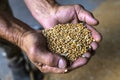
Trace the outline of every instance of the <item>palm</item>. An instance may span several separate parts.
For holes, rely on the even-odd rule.
[[[39,17],[38,15],[33,15],[40,24],[46,29],[52,28],[54,26],[58,24],[65,23],[78,23],[82,21],[83,22],[87,22],[85,23],[89,24],[85,26],[89,27],[87,28],[91,30],[93,38],[97,41],[95,43],[94,41],[91,45],[93,49],[93,50],[97,50],[96,49],[98,46],[97,42],[99,42],[101,38],[100,34],[92,27],[88,25],[95,25],[99,22],[92,16],[92,14],[91,13],[87,11],[82,7],[79,5],[69,5],[71,6],[67,5],[69,6],[58,6],[53,12],[52,10],[52,14],[46,14]],[[90,52],[88,52],[84,55],[88,58],[86,58],[81,57],[73,63],[70,67],[72,69],[76,68],[85,64],[88,60],[89,59],[86,59],[92,57],[90,56]],[[50,71],[53,70],[52,72],[56,72],[55,69],[49,67],[48,69],[50,69]]]

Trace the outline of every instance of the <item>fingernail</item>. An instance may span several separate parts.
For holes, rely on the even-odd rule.
[[[65,61],[62,59],[60,59],[58,65],[59,68],[65,68],[66,66]]]
[[[83,55],[81,56],[84,58],[87,56]]]
[[[98,25],[99,23],[99,21],[97,19],[93,18],[91,18],[91,22],[92,21],[94,25]]]
[[[90,58],[91,54],[90,56],[90,53],[85,53],[81,56],[84,58]]]

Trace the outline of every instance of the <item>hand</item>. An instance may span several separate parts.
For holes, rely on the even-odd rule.
[[[42,72],[47,73],[49,72],[54,73],[64,73],[66,69],[66,65],[67,66],[66,62],[62,57],[57,55],[58,54],[52,53],[47,50],[46,41],[41,32],[40,30],[39,32],[31,33],[27,34],[23,39],[23,46],[22,48],[26,53],[31,62]]]
[[[45,16],[43,13],[41,17],[41,15],[38,15],[40,13],[37,13],[37,15],[32,15],[38,20],[38,22],[46,29],[48,29],[58,24],[63,23],[74,23],[85,22],[88,29],[91,30],[92,34],[93,37],[95,41],[91,43],[92,49],[94,52],[98,47],[98,42],[100,42],[101,38],[100,33],[99,33],[91,26],[97,25],[98,23],[98,22],[90,12],[86,10],[80,5],[67,5],[63,6],[57,6],[52,9],[52,10],[50,8],[49,10],[48,9],[49,13],[48,15],[46,12]],[[81,57],[74,62],[69,68],[71,70],[81,66],[85,65],[91,57],[92,52],[90,51],[86,53],[82,56],[84,57]]]
[[[92,13],[91,13],[83,8],[81,5],[69,5],[61,6],[57,4],[55,0],[40,0],[42,1],[36,0],[24,0],[29,9],[36,20],[46,29],[48,29],[58,24],[63,23],[74,23],[85,22],[87,27],[91,30],[92,34],[93,37],[95,41],[91,43],[92,49],[95,51],[96,50],[98,46],[98,42],[100,42],[101,38],[100,34],[92,27],[90,27],[98,24],[98,21],[93,17]],[[91,51],[90,51],[86,53],[85,53],[83,57],[81,57],[72,64],[69,69],[71,70],[86,64],[91,57]]]
[[[38,22],[45,28],[49,28],[48,29],[58,24],[65,23],[75,23],[84,22],[88,24],[88,25],[92,25],[93,26],[98,24],[99,23],[98,20],[95,19],[92,13],[84,9],[83,6],[79,5],[70,5],[60,6],[58,5],[56,6],[51,9],[50,9],[45,13],[44,14],[40,13],[39,8],[37,9],[39,10],[33,11],[35,10],[30,11],[34,14],[33,15]],[[36,12],[37,11],[39,12]]]
[[[38,68],[39,69],[43,72],[61,73],[64,73],[66,69],[66,62],[63,58],[59,56],[54,53],[49,52],[46,48],[47,48],[46,45],[46,41],[43,36],[41,32],[41,31],[36,32],[36,31],[31,28],[26,24],[19,20],[11,16],[9,16],[6,14],[2,14],[4,13],[0,14],[0,37],[7,40],[8,41],[16,45],[22,49],[26,54],[33,64],[35,64]]]

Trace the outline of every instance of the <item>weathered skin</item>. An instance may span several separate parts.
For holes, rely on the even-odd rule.
[[[43,72],[62,73],[63,73],[69,68],[66,68],[67,64],[65,60],[66,59],[64,59],[58,55],[54,54],[47,50],[46,45],[46,41],[45,41],[43,36],[40,31],[36,31],[34,30],[24,23],[12,16],[4,13],[5,12],[0,12],[0,37],[7,40],[12,43],[17,45],[18,46],[23,50],[27,53],[26,54],[33,63]],[[86,11],[81,5],[71,5],[61,6],[57,4],[54,0],[25,0],[25,2],[33,15],[43,27],[48,29],[52,27],[57,24],[62,23],[69,23],[69,22],[73,23],[77,23],[81,21],[83,21],[87,23],[88,24],[87,27],[88,28],[91,30],[93,38],[97,41],[95,43],[94,41],[91,45],[94,51],[97,47],[97,42],[99,42],[101,38],[99,33],[93,28],[89,25],[94,25],[98,24],[98,21],[92,16],[90,12]],[[84,55],[87,57],[81,57],[77,60],[71,65],[70,64],[69,69],[73,69],[81,66],[87,63],[88,59],[86,58],[90,58],[90,52],[88,52]],[[37,64],[40,63],[39,65]]]

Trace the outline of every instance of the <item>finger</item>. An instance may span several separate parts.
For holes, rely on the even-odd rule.
[[[94,41],[94,42],[91,43],[92,50],[96,50],[98,47],[98,43]]]
[[[96,29],[86,24],[86,27],[91,31],[92,35],[92,36],[96,42],[100,42],[101,40],[101,34],[99,32],[98,33]]]
[[[74,20],[73,19],[71,23],[76,24],[79,22],[77,21],[79,20],[75,19]]]
[[[40,62],[46,65],[53,67],[62,68],[66,68],[67,64],[66,60],[62,57],[54,53],[48,52],[44,53],[46,52],[42,53],[39,55],[37,55],[36,60],[38,62]]]
[[[88,59],[84,57],[82,57],[78,58],[70,67],[69,70],[73,70],[74,69],[82,66],[86,64],[88,60]]]
[[[44,65],[40,67],[38,65],[38,69],[39,68],[41,72],[46,73],[63,73],[67,72],[67,69],[63,69],[54,67],[46,66],[48,65]]]
[[[97,19],[95,19],[92,13],[86,10],[82,7],[77,5],[76,7],[75,5],[75,9],[77,13],[78,17],[79,20],[85,22],[90,25],[97,25],[99,23]]]
[[[73,19],[70,23],[77,24],[79,21],[76,15],[75,15]]]
[[[87,52],[83,54],[82,57],[85,58],[89,58],[87,59],[91,58],[91,56],[90,52]]]

